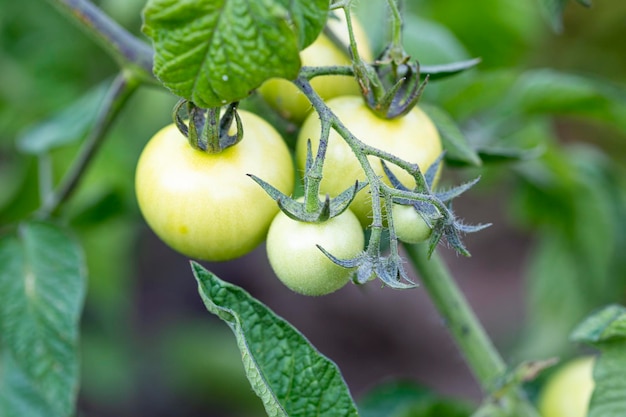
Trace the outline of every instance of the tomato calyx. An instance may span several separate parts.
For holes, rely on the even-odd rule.
[[[447,243],[463,256],[471,256],[461,239],[461,233],[471,233],[479,231],[491,226],[490,222],[486,224],[469,225],[462,223],[454,214],[451,208],[451,201],[472,187],[479,181],[481,177],[447,190],[434,192],[432,187],[443,157],[442,154],[429,168],[424,176],[416,165],[410,174],[416,179],[416,186],[412,191],[403,185],[382,159],[383,169],[393,188],[387,199],[388,206],[395,204],[412,206],[433,230],[428,241],[430,256],[443,237]],[[392,218],[388,219],[391,239],[396,241],[397,237]]]
[[[429,79],[429,75],[421,78],[419,61],[411,61],[402,48],[400,54],[396,45],[390,44],[381,54],[372,65],[361,62],[355,64],[355,70],[363,96],[368,106],[377,116],[387,119],[391,119],[404,116],[418,103]]]
[[[327,195],[320,200],[319,191],[319,184],[321,180],[321,170],[318,175],[312,156],[311,145],[310,140],[308,144],[306,165],[304,179],[304,198],[295,200],[286,195],[268,183],[253,175],[248,175],[265,190],[267,194],[275,200],[282,211],[293,220],[311,223],[321,223],[338,216],[343,213],[347,209],[354,199],[357,193],[367,185],[367,181],[355,181],[354,185],[348,188],[332,199]],[[322,140],[320,147],[326,147],[326,142]],[[323,155],[325,149],[320,153]],[[318,150],[318,159],[320,154]]]
[[[207,109],[199,107],[187,100],[181,99],[175,106],[173,110],[173,118],[176,125],[179,130],[188,140],[191,146],[195,149],[210,153],[218,153],[229,147],[233,146],[240,142],[243,138],[243,127],[240,116],[237,112],[238,102],[231,103],[227,106],[223,115],[221,115],[221,107]],[[234,119],[236,126],[236,133],[230,134],[233,121]]]

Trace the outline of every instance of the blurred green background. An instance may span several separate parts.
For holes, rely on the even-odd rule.
[[[626,258],[621,255],[626,241],[626,79],[626,2],[597,2],[589,11],[572,2],[565,11],[563,34],[552,33],[537,1],[499,0],[415,0],[406,2],[405,48],[425,66],[481,56],[479,68],[427,87],[424,100],[439,105],[452,115],[485,162],[482,168],[450,167],[445,178],[450,184],[482,174],[482,182],[457,204],[456,211],[470,222],[493,222],[492,228],[466,239],[473,258],[460,259],[442,249],[457,279],[504,356],[512,363],[528,358],[567,357],[581,351],[566,340],[572,327],[599,305],[626,300]],[[82,324],[82,387],[79,411],[87,416],[263,416],[261,405],[248,386],[230,330],[206,313],[197,293],[187,260],[164,246],[144,225],[134,199],[133,174],[138,155],[150,136],[169,121],[175,97],[154,87],[141,89],[124,111],[64,213],[86,249],[89,271],[89,292]],[[223,278],[242,286],[294,324],[322,351],[338,363],[357,399],[380,381],[398,377],[408,378],[442,393],[475,402],[481,395],[422,288],[400,293],[371,284],[362,289],[351,286],[324,298],[305,298],[285,290],[272,275],[262,247],[238,261],[205,265]],[[38,207],[37,159],[19,152],[14,144],[27,128],[55,114],[104,81],[110,81],[116,71],[115,63],[78,29],[42,0],[0,3],[0,227],[23,217]],[[142,0],[104,0],[95,2],[126,28],[140,36]],[[360,1],[354,10],[369,29],[373,46],[380,51],[384,43],[384,2]],[[54,181],[58,181],[79,148],[77,143],[53,151]]]

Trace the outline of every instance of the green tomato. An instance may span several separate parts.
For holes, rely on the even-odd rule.
[[[318,249],[317,244],[339,259],[350,259],[358,255],[364,249],[364,233],[358,220],[352,212],[347,210],[340,215],[322,223],[307,223],[294,220],[282,212],[277,215],[271,225],[268,233],[266,247],[270,265],[279,279],[292,290],[303,295],[316,296],[328,294],[342,288],[350,279],[353,270],[342,267],[334,263]]]
[[[150,227],[165,243],[186,256],[202,260],[219,261],[234,259],[247,253],[256,247],[264,238],[271,222],[278,210],[277,204],[247,174],[253,174],[265,180],[286,194],[291,194],[294,183],[294,171],[290,153],[282,138],[272,126],[254,114],[239,110],[244,129],[244,137],[241,142],[217,154],[212,154],[191,148],[186,139],[173,124],[161,129],[147,144],[140,157],[136,172],[136,193],[140,210]]]
[[[308,99],[295,85],[284,79],[274,78],[265,82],[258,90],[269,105],[276,110],[284,117],[298,123],[303,121],[312,108]],[[315,41],[300,53],[301,62],[303,66],[318,66],[347,65],[351,64],[350,58],[330,40],[323,32]],[[314,77],[311,81],[312,88],[325,100],[342,95],[360,95],[360,90],[357,82],[353,77],[336,75]],[[365,60],[372,60],[372,55],[366,35],[360,24],[353,17],[353,27],[359,52]],[[341,12],[338,19],[329,19],[327,25],[344,45],[349,45],[349,38],[344,16]]]
[[[345,96],[329,100],[327,104],[349,130],[359,139],[367,144],[395,155],[409,162],[418,164],[423,173],[432,165],[442,152],[442,143],[436,127],[427,115],[418,107],[413,108],[406,116],[390,120],[379,118],[370,110],[361,97]],[[353,185],[356,180],[362,181],[366,178],[361,166],[351,149],[333,129],[330,134],[320,189],[321,194],[329,193],[332,198]],[[296,149],[296,157],[299,168],[304,169],[306,162],[307,140],[311,139],[313,155],[317,152],[321,127],[318,114],[311,114],[304,123],[298,137]],[[371,199],[368,187],[357,194],[350,208],[357,216],[364,228],[371,223]],[[390,169],[406,187],[412,188],[416,185],[413,177],[395,165],[388,164]],[[370,163],[377,175],[385,177],[380,160],[369,156]]]
[[[396,234],[399,240],[408,243],[413,244],[423,242],[429,238],[432,232],[432,230],[413,206],[394,204],[392,209],[392,213]]]
[[[556,372],[548,381],[541,394],[539,401],[539,410],[542,417],[586,417],[591,396],[594,388],[593,373],[594,357],[581,357],[568,363]]]

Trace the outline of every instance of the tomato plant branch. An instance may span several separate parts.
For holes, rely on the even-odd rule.
[[[153,58],[153,51],[150,46],[127,31],[100,9],[88,0],[47,0],[54,6],[83,29],[113,57],[122,68],[126,68],[133,72],[135,76],[143,81],[156,84],[156,80],[152,74]]]
[[[443,318],[457,345],[463,354],[470,368],[484,391],[494,398],[499,398],[496,392],[499,383],[506,371],[506,365],[472,309],[451,275],[445,264],[436,252],[429,256],[428,246],[424,244],[405,245],[406,253],[421,277],[421,282],[428,292],[439,313]],[[499,397],[503,408],[512,408],[513,415],[521,417],[538,417],[537,412],[521,390],[513,387]]]
[[[83,173],[102,143],[114,121],[127,101],[139,86],[140,82],[127,72],[122,70],[114,80],[105,98],[90,134],[86,139],[77,157],[56,190],[45,199],[39,211],[39,215],[45,217],[56,213],[59,208],[71,195],[79,183]]]
[[[407,255],[419,273],[422,282],[460,349],[463,353],[470,367],[484,390],[490,392],[493,388],[497,378],[505,372],[505,363],[495,348],[460,290],[443,262],[437,253],[433,253],[429,260],[427,246],[422,244],[405,246]]]
[[[388,6],[391,12],[392,39],[392,44],[394,49],[400,49],[400,51],[403,51],[402,44],[402,19],[396,0],[387,0]]]

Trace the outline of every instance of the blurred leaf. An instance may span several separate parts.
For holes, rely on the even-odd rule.
[[[0,377],[0,399],[0,415],[7,416],[41,415],[67,417],[73,414],[78,388],[78,323],[85,292],[85,271],[81,249],[63,230],[49,223],[37,222],[20,223],[16,231],[0,238],[0,291],[3,295],[3,301],[0,305],[0,351],[2,359]],[[35,414],[26,413],[30,408]]]
[[[478,2],[463,0],[438,0],[436,1],[409,1],[405,3],[407,8],[414,9],[417,15],[424,16],[438,22],[450,30],[462,43],[468,51],[469,55],[482,58],[485,68],[502,67],[514,65],[521,60],[533,45],[533,41],[541,35],[540,25],[543,21],[538,17],[539,11],[534,1],[518,0],[482,0]]]
[[[562,32],[562,24],[563,12],[565,7],[569,0],[540,0],[540,4],[541,4],[552,27],[556,32]]]
[[[101,193],[82,207],[80,211],[72,219],[72,225],[79,227],[102,222],[125,213],[127,210],[126,202],[119,192],[109,188]]]
[[[626,415],[626,370],[626,308],[618,305],[610,305],[595,313],[583,321],[572,333],[573,340],[590,344],[599,349],[601,353],[595,362],[593,375],[595,385],[589,408],[589,417],[621,417]]]
[[[609,305],[595,312],[576,327],[570,336],[573,341],[595,345],[604,343],[619,342],[626,343],[626,308],[619,305]]]
[[[261,399],[269,416],[358,416],[357,411],[346,385],[336,365],[317,351],[299,332],[288,323],[240,288],[221,280],[197,264],[192,262],[193,273],[198,281],[200,294],[208,310],[224,320],[235,334],[244,364],[245,371],[253,389]]]
[[[606,81],[593,79],[546,69],[525,72],[513,88],[513,106],[530,115],[542,114],[563,115],[584,117],[610,124],[626,133],[626,89]]]
[[[17,138],[17,148],[22,152],[32,154],[42,154],[58,147],[79,141],[93,123],[108,88],[108,83],[102,83],[90,90],[71,105],[50,118],[29,128]]]
[[[432,119],[442,137],[443,146],[446,152],[446,159],[459,163],[477,166],[481,165],[481,160],[474,150],[470,146],[467,140],[450,115],[439,107],[428,104],[420,103],[419,107]]]
[[[445,26],[435,21],[409,14],[404,18],[403,33],[403,43],[407,51],[413,59],[417,59],[422,66],[441,64],[446,62],[467,60],[470,56],[466,49],[456,36]]]
[[[568,0],[540,0],[540,2],[552,27],[555,31],[560,33],[563,28],[563,12],[565,7],[568,3]],[[577,0],[578,3],[590,8],[591,4],[591,0]]]
[[[571,149],[567,152],[557,148],[549,151],[542,159],[518,168],[517,172],[522,174],[525,183],[520,184],[514,201],[517,217],[540,232],[538,242],[531,256],[527,273],[529,278],[528,319],[529,332],[524,339],[532,355],[560,355],[567,347],[567,336],[574,324],[595,307],[618,297],[616,287],[619,277],[613,274],[614,261],[620,254],[616,251],[621,221],[614,209],[614,191],[605,174],[607,167],[603,166],[603,159],[597,159],[589,148]]]
[[[376,387],[365,395],[359,402],[359,416],[364,417],[468,417],[471,413],[469,406],[461,402],[442,398],[430,391],[410,381],[393,381]]]
[[[486,163],[503,162],[511,162],[528,160],[538,158],[543,152],[543,147],[536,147],[531,149],[511,148],[507,148],[494,146],[478,147],[477,152],[481,160]]]
[[[155,50],[154,72],[164,85],[177,95],[193,102],[200,107],[217,107],[246,97],[266,80],[273,77],[295,78],[300,67],[299,51],[314,41],[324,26],[329,8],[329,0],[269,0],[262,2],[232,1],[200,1],[150,0],[145,7],[143,31],[152,39]]]
[[[178,320],[160,331],[158,348],[153,355],[158,358],[172,390],[182,397],[184,402],[201,402],[208,405],[232,410],[234,415],[264,415],[263,404],[250,388],[250,384],[246,377],[237,345],[228,328],[216,321],[208,321],[203,316],[201,320]]]

